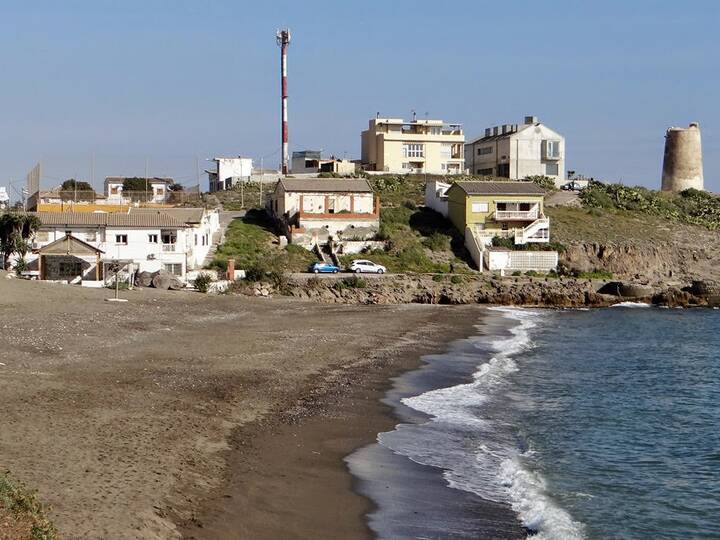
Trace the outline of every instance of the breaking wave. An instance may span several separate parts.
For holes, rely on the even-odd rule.
[[[571,540],[584,538],[584,526],[576,521],[547,494],[544,477],[526,463],[532,458],[531,445],[520,439],[511,418],[504,414],[510,404],[497,400],[512,394],[512,385],[507,377],[520,370],[516,356],[533,347],[530,331],[538,324],[542,312],[513,308],[490,308],[517,322],[510,330],[510,337],[492,342],[493,356],[478,367],[470,383],[429,391],[420,395],[403,399],[402,403],[431,417],[430,421],[423,424],[399,424],[394,431],[379,434],[378,442],[417,463],[443,469],[445,479],[450,487],[474,493],[487,500],[509,504],[527,529],[533,531],[536,539],[564,539]],[[486,356],[478,350],[478,359]]]

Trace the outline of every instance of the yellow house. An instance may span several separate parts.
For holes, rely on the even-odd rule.
[[[464,233],[468,229],[485,244],[489,244],[494,236],[514,238],[515,244],[536,243],[549,243],[549,219],[544,216],[543,202],[545,191],[535,183],[518,181],[496,182],[471,181],[453,183],[446,191],[448,217],[458,230]]]

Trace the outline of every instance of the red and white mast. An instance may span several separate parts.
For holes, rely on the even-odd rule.
[[[289,29],[277,30],[276,36],[276,40],[281,49],[281,89],[282,111],[282,174],[287,175],[289,171],[288,125],[287,106],[288,95],[287,92],[287,49],[290,42],[291,35]]]

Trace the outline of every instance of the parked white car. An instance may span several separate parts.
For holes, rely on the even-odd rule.
[[[386,267],[372,262],[373,261],[359,259],[353,261],[349,267],[349,271],[357,273],[373,273],[382,274],[387,271]]]

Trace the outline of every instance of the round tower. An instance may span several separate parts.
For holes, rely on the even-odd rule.
[[[689,128],[681,128],[673,127],[667,128],[662,175],[662,191],[678,192],[691,188],[703,190],[704,186],[700,129],[697,121],[689,124]]]

